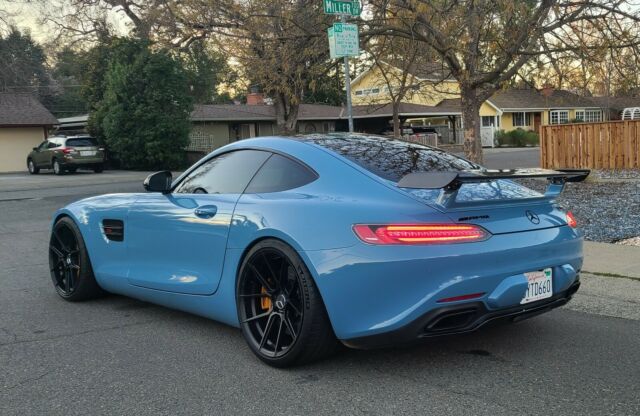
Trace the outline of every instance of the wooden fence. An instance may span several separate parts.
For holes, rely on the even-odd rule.
[[[618,169],[640,169],[640,121],[611,121],[596,123],[583,123],[541,126],[540,136],[541,156],[541,167],[554,169],[561,168]]]

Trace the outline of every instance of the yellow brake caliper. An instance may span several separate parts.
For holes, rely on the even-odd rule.
[[[272,304],[270,298],[266,296],[262,297],[261,298],[261,306],[262,310],[268,310],[270,309]],[[266,288],[264,287],[261,288],[261,293],[264,294],[268,293],[267,292]]]

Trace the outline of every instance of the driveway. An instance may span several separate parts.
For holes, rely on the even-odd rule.
[[[47,263],[48,227],[53,210],[74,200],[104,192],[139,192],[145,173],[108,172],[57,177],[0,174],[0,415],[112,415],[245,414],[452,415],[526,415],[549,414],[574,415],[640,415],[640,396],[636,390],[640,371],[640,280],[584,276],[582,289],[568,306],[517,324],[488,328],[477,333],[433,340],[419,346],[373,351],[344,351],[331,359],[301,368],[278,370],[263,365],[250,353],[237,329],[191,315],[115,295],[84,303],[67,303],[58,298],[51,285]]]
[[[534,148],[491,148],[483,149],[484,153],[484,165],[489,168],[498,169],[521,168],[531,168],[540,167],[540,150],[539,146]]]

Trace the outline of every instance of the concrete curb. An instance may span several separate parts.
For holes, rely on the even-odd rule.
[[[631,277],[640,279],[640,247],[593,242],[588,241],[584,243],[584,258],[583,271],[603,275],[613,275]]]

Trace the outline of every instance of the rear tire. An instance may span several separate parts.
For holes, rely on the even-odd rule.
[[[53,159],[52,163],[52,167],[54,174],[59,175],[63,175],[64,173],[64,169],[57,159]]]
[[[74,221],[68,217],[63,217],[54,224],[50,239],[49,248],[49,263],[53,284],[59,296],[68,301],[81,301],[99,297],[105,293],[99,286],[95,280],[87,250],[81,233]]]
[[[295,250],[281,241],[273,239],[266,239],[255,245],[246,255],[240,268],[236,291],[236,300],[240,325],[244,338],[254,354],[262,361],[274,367],[286,367],[309,363],[326,357],[333,353],[339,345],[332,328],[324,305],[318,290],[306,266]]]
[[[28,159],[27,164],[28,170],[30,174],[38,174],[40,170],[35,164],[32,159]]]
[[[93,169],[95,173],[102,173],[104,169],[104,167],[101,163],[100,165],[95,165]]]

